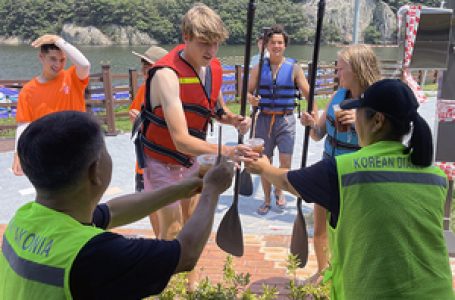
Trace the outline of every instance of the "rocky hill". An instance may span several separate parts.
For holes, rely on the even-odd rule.
[[[181,17],[194,2],[183,0],[64,0],[53,6],[52,1],[45,2],[44,7],[35,0],[15,0],[15,6],[7,5],[0,0],[0,44],[8,44],[26,43],[45,32],[61,34],[69,41],[76,44],[98,45],[127,44],[131,45],[159,43],[165,44],[176,43],[180,40],[179,24]],[[254,26],[254,35],[258,34],[263,26],[269,26],[275,23],[283,24],[290,35],[293,43],[311,43],[314,39],[318,0],[262,0],[257,2]],[[361,0],[360,25],[359,39],[368,43],[377,43],[382,44],[395,43],[396,17],[394,12],[403,0]],[[354,0],[326,0],[326,9],[322,42],[327,43],[351,43],[352,37],[354,14]],[[244,44],[246,25],[246,8],[247,0],[200,0],[214,9],[221,15],[230,32],[227,44]],[[414,0],[422,3],[432,5],[432,0]],[[392,8],[386,3],[391,3]]]
[[[138,30],[130,26],[123,27],[115,25],[111,25],[103,29],[103,33],[100,29],[92,26],[84,27],[71,24],[64,24],[61,34],[63,38],[73,44],[92,45],[104,45],[102,46],[111,45],[149,45],[158,43],[146,33]]]
[[[390,7],[382,1],[374,0],[361,0],[360,10],[359,31],[359,37],[361,41],[364,40],[364,34],[367,28],[371,27],[377,30],[381,35],[381,41],[384,43],[395,43],[396,21],[396,16]],[[329,24],[338,29],[341,35],[341,41],[346,42],[352,41],[354,14],[354,1],[342,0],[326,0],[326,7],[324,19],[324,23]],[[307,17],[312,22],[311,26],[315,26],[317,15],[317,6],[320,1],[314,0],[306,0],[303,4],[303,10]]]

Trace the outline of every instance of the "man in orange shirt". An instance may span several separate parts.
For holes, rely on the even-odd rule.
[[[30,123],[50,113],[60,111],[68,110],[85,111],[84,91],[89,82],[90,64],[86,57],[77,49],[57,35],[50,35],[46,34],[35,40],[31,45],[36,48],[41,48],[38,56],[42,66],[41,74],[25,84],[20,93],[18,99],[16,119],[17,124],[16,139],[16,150],[17,148],[17,142],[21,134]],[[15,152],[12,168],[14,174],[19,176],[23,174],[17,154]],[[73,64],[69,69],[64,70],[67,56]]]
[[[148,75],[148,71],[155,63],[158,60],[168,53],[168,51],[160,47],[156,46],[151,46],[143,55],[134,51],[132,53],[140,58],[142,67],[141,70],[143,75],[144,81],[139,88],[134,99],[131,104],[129,110],[129,115],[130,119],[133,124],[140,111],[145,98],[145,82]],[[136,169],[135,180],[136,186],[135,188],[136,192],[141,192],[144,188],[143,170],[139,166],[136,161]],[[156,237],[160,236],[159,235],[159,224],[157,215],[155,212],[150,214],[149,218],[154,232]]]

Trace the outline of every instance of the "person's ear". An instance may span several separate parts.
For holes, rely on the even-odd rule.
[[[183,39],[184,43],[186,43],[190,41],[191,40],[191,36],[190,38],[189,34],[183,34]]]
[[[44,62],[45,54],[43,52],[39,51],[38,54],[38,58],[42,64]]]
[[[372,132],[379,132],[383,127],[385,122],[385,118],[384,114],[380,112],[376,112],[373,118],[373,121]]]
[[[92,185],[101,185],[102,183],[101,176],[100,159],[98,158],[89,165],[88,172],[89,179]]]

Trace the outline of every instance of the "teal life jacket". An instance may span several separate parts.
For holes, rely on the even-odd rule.
[[[324,144],[324,149],[325,155],[331,157],[336,156],[341,154],[350,153],[356,151],[361,148],[358,145],[358,138],[356,132],[354,128],[347,132],[340,132],[336,131],[335,122],[335,115],[333,105],[338,105],[347,97],[348,90],[344,88],[339,88],[333,97],[331,102],[328,106],[326,113],[326,133],[327,133]]]

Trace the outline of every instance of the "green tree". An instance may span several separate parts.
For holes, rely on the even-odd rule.
[[[377,28],[373,25],[369,25],[364,32],[364,39],[365,43],[372,44],[377,44],[381,43],[382,38],[381,34]]]
[[[324,23],[323,25],[321,38],[321,42],[324,43],[331,43],[335,42],[335,43],[343,41],[342,40],[342,38],[340,30],[337,26],[331,23]]]

